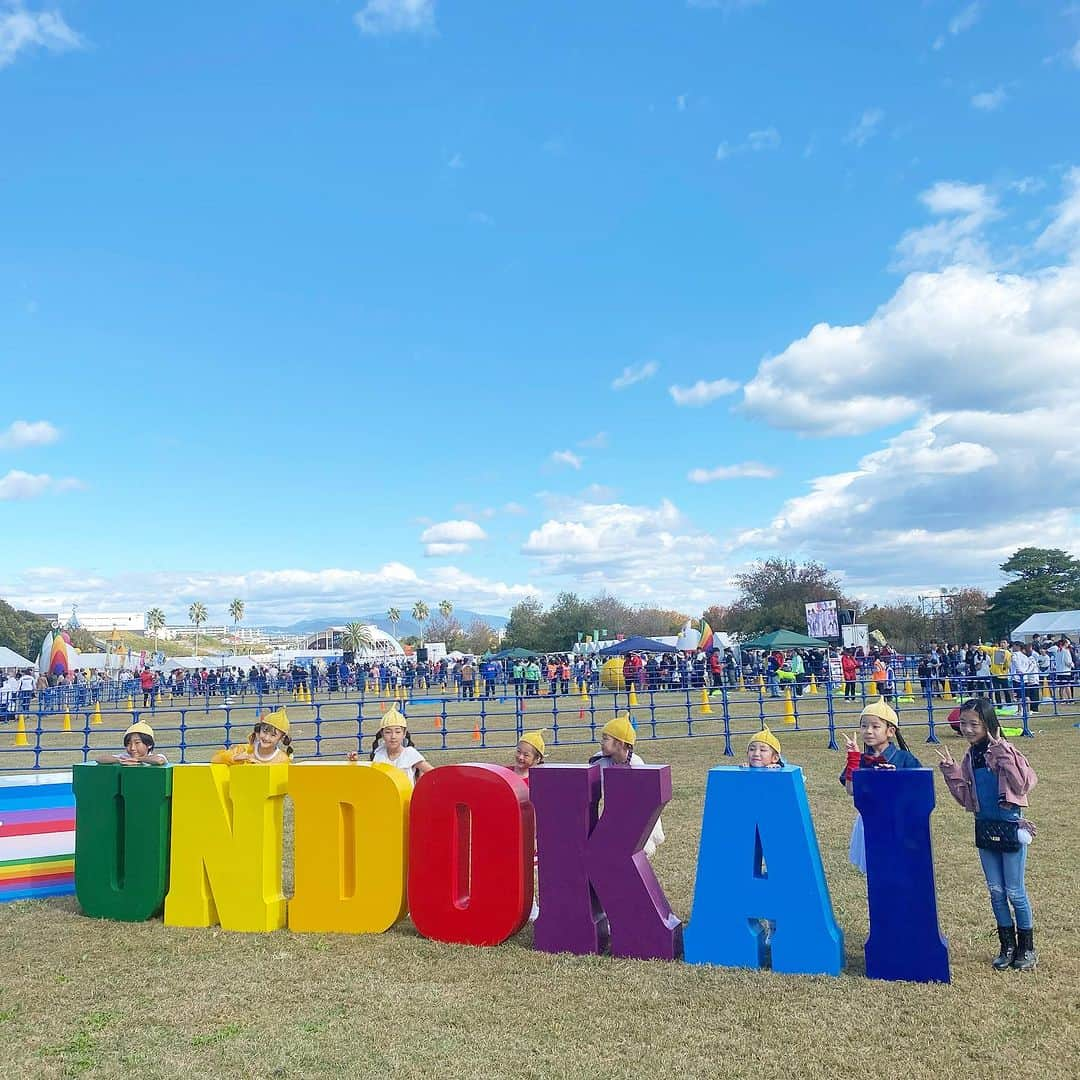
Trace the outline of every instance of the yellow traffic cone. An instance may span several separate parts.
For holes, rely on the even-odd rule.
[[[738,687],[738,691],[745,691],[746,687],[744,675],[740,672]]]
[[[795,717],[793,705],[792,693],[789,688],[785,688],[783,698],[783,723],[790,725],[795,725]]]
[[[905,679],[904,696],[910,698],[914,698],[914,692],[912,682],[910,678]]]
[[[947,677],[943,683],[943,688],[942,692],[943,700],[948,701],[953,701],[953,695],[949,679]]]
[[[63,711],[63,729],[66,733],[72,731],[70,711],[66,704]]]
[[[580,685],[580,694],[582,701],[589,702],[588,686],[587,681],[583,679]]]
[[[638,700],[635,686],[632,682],[629,691],[628,705],[632,708],[638,705]]]
[[[1051,696],[1047,678],[1043,677],[1042,681],[1041,696],[1042,699],[1049,699]]]
[[[27,747],[29,743],[26,732],[24,716],[20,715],[17,718],[17,723],[14,741],[14,746],[19,747]]]
[[[702,715],[712,715],[712,711],[710,703],[707,689],[702,686],[701,693],[701,711]]]
[[[766,687],[765,678],[763,674],[759,674],[758,679],[758,688],[760,693],[764,693]]]
[[[816,681],[816,676],[811,673],[809,685],[807,692],[810,694],[818,694],[818,689]]]
[[[131,696],[126,699],[126,711],[130,712],[134,710],[134,704],[133,700]]]
[[[100,702],[95,702],[92,717],[92,725],[100,725],[102,722]]]

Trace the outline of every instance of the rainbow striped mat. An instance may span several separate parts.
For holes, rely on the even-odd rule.
[[[70,771],[0,777],[0,902],[74,893],[75,806]]]

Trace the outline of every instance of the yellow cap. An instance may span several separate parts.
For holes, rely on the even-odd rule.
[[[150,726],[144,722],[140,721],[129,726],[125,732],[123,741],[125,745],[127,740],[130,735],[137,734],[141,736],[148,736],[151,740],[155,739],[154,731]]]
[[[546,752],[546,747],[541,730],[523,733],[518,742],[524,742],[534,748],[542,758]]]
[[[285,734],[289,734],[289,721],[284,707],[277,710],[263,715],[259,717],[257,722],[270,725]]]
[[[392,706],[381,716],[379,730],[392,726],[399,726],[407,730],[408,726],[407,718],[398,710],[396,706]]]
[[[627,744],[633,746],[636,740],[636,733],[628,713],[618,715],[602,727],[602,733]]]
[[[888,724],[899,728],[899,722],[897,714],[886,702],[879,700],[867,705],[862,711],[860,715],[860,720],[864,717],[871,716],[882,720]]]
[[[751,736],[750,741],[752,743],[757,742],[765,744],[775,750],[779,756],[781,753],[781,745],[779,740],[769,727],[765,726],[762,731]]]

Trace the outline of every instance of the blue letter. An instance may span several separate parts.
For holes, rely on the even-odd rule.
[[[776,928],[772,938],[772,969],[784,973],[839,975],[843,965],[843,935],[835,921],[808,806],[801,768],[787,766],[776,769],[715,767],[709,770],[691,921],[684,934],[684,959],[688,962],[752,968],[761,966],[762,938],[761,920],[775,920]]]
[[[929,820],[935,802],[933,771],[925,768],[892,771],[863,769],[854,772],[853,787],[856,807],[862,817],[865,833],[870,933],[865,946],[866,975],[874,979],[950,982],[947,943],[939,931]]]

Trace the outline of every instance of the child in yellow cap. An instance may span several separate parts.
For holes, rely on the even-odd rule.
[[[546,750],[542,730],[524,732],[517,744],[515,752],[515,763],[511,770],[528,785],[529,769],[543,764]]]
[[[128,727],[124,734],[123,742],[124,750],[118,753],[104,753],[95,755],[94,760],[104,764],[118,763],[125,766],[142,765],[164,766],[168,764],[167,757],[159,752],[154,752],[155,738],[153,730],[146,722],[139,721]]]
[[[853,795],[852,777],[855,770],[865,768],[892,769],[921,768],[921,763],[910,751],[900,731],[897,713],[883,699],[867,704],[860,715],[860,731],[849,736],[845,733],[847,764],[840,776],[840,783]],[[857,814],[849,844],[849,861],[865,875],[865,840],[861,815]],[[863,749],[859,749],[858,736],[862,737]]]
[[[289,732],[289,722],[285,709],[280,709],[261,716],[257,721],[247,743],[218,751],[210,760],[215,764],[238,765],[247,763],[258,764],[272,764],[287,763],[293,754]]]
[[[754,735],[749,742],[747,750],[747,766],[751,768],[778,768],[784,764],[781,754],[781,745],[779,739],[766,725],[762,731]]]
[[[640,755],[634,750],[637,733],[629,713],[618,714],[604,725],[601,732],[600,751],[589,759],[589,764],[598,764],[603,768],[614,766],[630,767],[644,763]],[[644,847],[647,857],[651,859],[659,845],[664,843],[666,838],[661,821],[659,817]]]
[[[433,767],[413,745],[408,730],[406,718],[394,705],[382,715],[381,726],[374,736],[369,761],[392,765],[406,774],[412,784]],[[356,761],[360,758],[357,751],[349,751],[346,757],[351,761]]]

